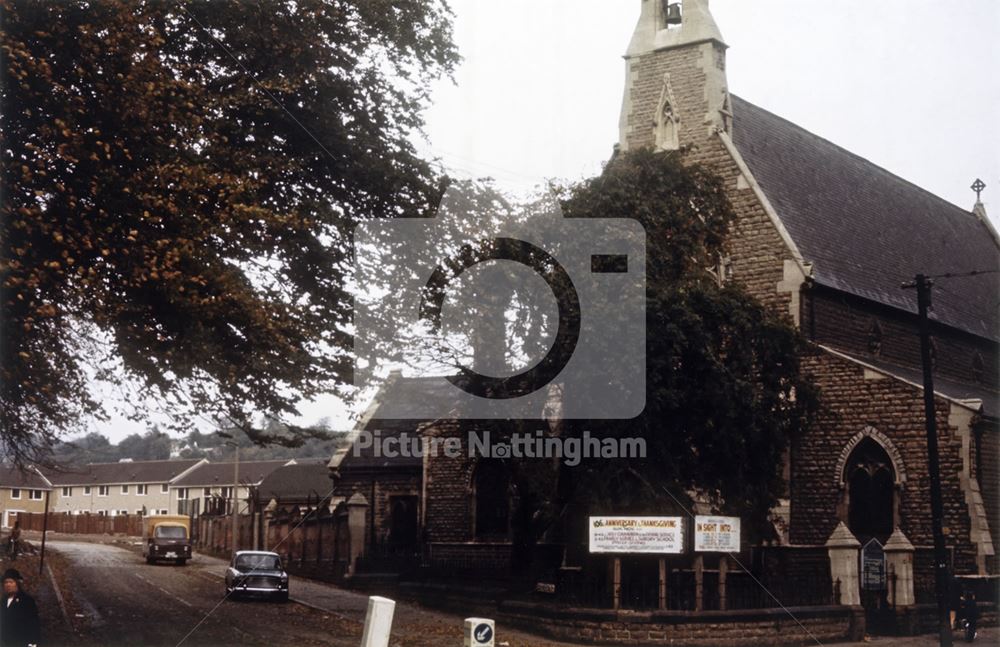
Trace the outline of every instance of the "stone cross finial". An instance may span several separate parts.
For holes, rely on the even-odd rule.
[[[977,178],[970,188],[976,193],[977,197],[977,202],[981,201],[980,197],[982,190],[987,186],[982,180]]]

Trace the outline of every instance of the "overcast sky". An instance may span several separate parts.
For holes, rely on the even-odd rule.
[[[989,185],[982,196],[995,227],[1000,221],[1000,74],[1000,1],[990,0],[711,0],[711,9],[729,47],[727,68],[730,91],[854,152],[964,208],[971,209],[975,197],[969,186],[979,176]],[[510,191],[525,191],[549,178],[576,179],[597,173],[616,142],[624,79],[623,55],[639,14],[640,0],[451,0],[455,15],[455,39],[465,60],[454,80],[437,85],[427,117],[427,155],[437,157],[456,175],[491,176]],[[351,424],[347,414],[331,400],[303,406],[303,422],[311,423],[326,415],[345,428]],[[95,428],[116,441],[146,427],[117,419]]]

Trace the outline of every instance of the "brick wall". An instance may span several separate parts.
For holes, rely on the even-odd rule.
[[[461,443],[461,458],[452,458],[445,455],[429,456],[425,463],[426,513],[426,539],[431,542],[448,542],[471,541],[473,537],[473,504],[471,482],[475,460],[468,458],[468,445],[466,435],[460,424],[454,421],[444,421],[435,424],[432,428],[425,429],[423,433],[441,438],[458,437]]]
[[[899,494],[901,529],[915,546],[930,546],[933,542],[930,514],[929,483],[926,467],[926,443],[922,391],[891,378],[869,379],[861,366],[828,353],[818,351],[804,358],[804,367],[814,378],[822,391],[823,408],[812,431],[793,443],[791,490],[791,542],[799,544],[823,544],[838,523],[838,506],[842,493],[839,487],[838,462],[844,447],[855,434],[870,426],[887,436],[899,451],[907,479]],[[956,567],[962,572],[974,571],[976,550],[969,541],[970,519],[959,477],[962,467],[961,438],[948,424],[950,404],[939,398],[937,402],[937,420],[945,518],[943,523],[949,530],[948,543],[954,545]]]
[[[374,529],[374,542],[380,542],[385,539],[389,530],[390,497],[400,495],[421,496],[421,475],[419,469],[388,467],[377,472],[345,469],[338,480],[334,490],[334,497],[349,499],[354,492],[360,492],[369,502],[369,514],[373,514],[375,518],[368,517],[366,525],[366,545],[373,542],[372,532]]]
[[[624,644],[675,645],[717,647],[792,645],[861,640],[864,634],[864,613],[860,607],[801,607],[747,611],[685,612],[667,611],[640,613],[607,611],[603,612],[556,608],[541,604],[506,602],[500,605],[499,619],[573,644]]]
[[[1000,538],[997,534],[1000,529],[1000,431],[995,424],[988,425],[984,423],[978,427],[977,432],[979,451],[977,455],[979,468],[977,473],[987,514],[988,522],[995,542]],[[995,574],[998,569],[995,557],[989,564],[989,571]]]

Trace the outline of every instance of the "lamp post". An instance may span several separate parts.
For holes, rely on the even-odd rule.
[[[234,556],[238,548],[238,497],[239,473],[239,446],[237,442],[228,440],[225,444],[234,448],[234,478],[231,496],[232,502],[232,552]]]

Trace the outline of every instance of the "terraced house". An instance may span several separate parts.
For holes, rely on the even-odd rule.
[[[115,516],[129,514],[153,515],[170,513],[170,487],[173,482],[189,473],[200,465],[207,463],[206,459],[192,460],[125,461],[114,463],[96,463],[78,467],[68,466],[58,471],[48,469],[45,473],[55,492],[49,509],[55,512],[77,514],[91,514]]]
[[[238,467],[234,462],[224,463],[209,463],[205,461],[170,483],[169,508],[172,514],[186,514],[197,516],[206,512],[223,513],[227,510],[231,510],[229,502],[233,494],[233,487],[238,478],[237,499],[241,501],[240,514],[248,513],[248,500],[251,496],[251,489],[257,487],[269,475],[282,466],[297,464],[295,459],[239,462]]]
[[[3,529],[11,528],[16,520],[18,513],[24,512],[39,513],[44,512],[45,498],[52,491],[52,485],[40,471],[33,467],[28,467],[21,469],[12,466],[0,465],[0,514]]]

